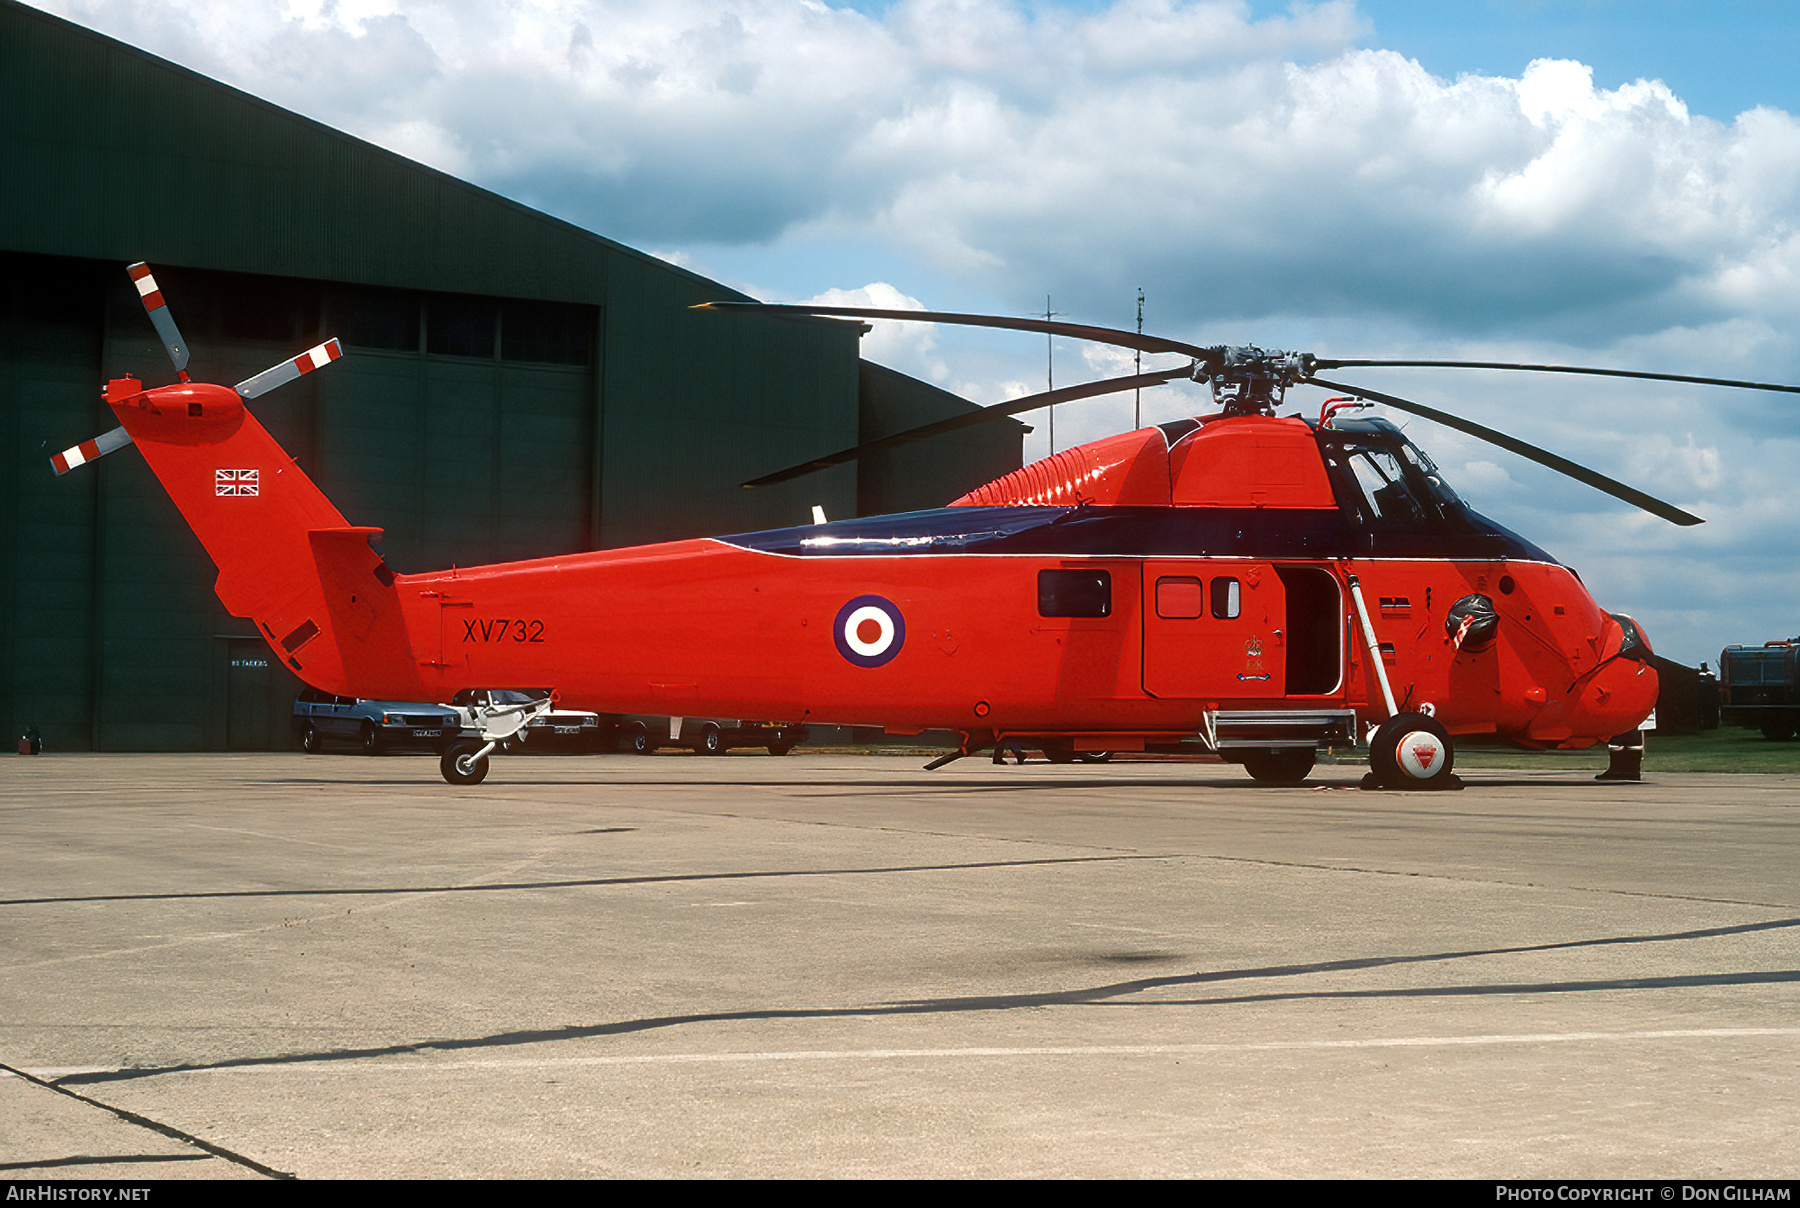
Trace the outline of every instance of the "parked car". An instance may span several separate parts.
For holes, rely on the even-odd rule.
[[[502,745],[505,750],[546,750],[559,747],[588,751],[599,750],[614,729],[603,725],[599,715],[591,712],[552,709],[530,722],[519,736],[506,740]],[[482,705],[526,704],[543,699],[549,693],[501,689],[465,689],[452,697],[451,705],[464,708]]]
[[[293,725],[300,745],[307,753],[317,753],[328,741],[354,745],[372,755],[388,747],[413,746],[440,750],[460,734],[460,716],[451,708],[430,704],[362,699],[332,695],[309,687],[298,694],[293,707]]]
[[[664,747],[684,747],[706,755],[722,754],[732,748],[765,747],[771,755],[784,755],[806,738],[806,726],[787,723],[699,717],[672,718],[649,716],[627,716],[616,719],[619,749],[640,754],[652,754]]]

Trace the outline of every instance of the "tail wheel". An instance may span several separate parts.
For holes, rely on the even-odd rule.
[[[443,777],[448,783],[455,785],[477,785],[487,777],[492,757],[485,755],[478,755],[484,744],[474,740],[463,739],[453,742],[443,753],[440,759],[440,770]]]
[[[1302,782],[1315,766],[1315,751],[1305,748],[1289,748],[1245,752],[1243,763],[1247,771],[1257,782],[1276,784],[1297,784]]]
[[[722,732],[718,726],[709,723],[703,729],[696,748],[699,753],[706,755],[717,755],[723,753],[725,748]]]
[[[1389,788],[1439,788],[1451,784],[1454,753],[1447,731],[1433,718],[1417,713],[1403,713],[1391,718],[1378,728],[1370,742],[1370,762],[1372,772],[1379,786]]]
[[[300,737],[300,745],[303,751],[309,754],[318,754],[322,746],[322,737],[317,729],[310,725],[303,727]]]

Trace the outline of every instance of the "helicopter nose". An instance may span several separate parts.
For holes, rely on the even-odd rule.
[[[1650,662],[1651,648],[1642,627],[1627,615],[1608,615],[1601,648],[1608,655],[1582,689],[1576,706],[1589,722],[1583,730],[1604,737],[1637,729],[1655,708],[1659,689],[1658,675]]]

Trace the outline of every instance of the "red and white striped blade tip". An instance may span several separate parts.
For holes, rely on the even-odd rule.
[[[238,384],[235,388],[238,394],[245,399],[253,399],[343,356],[341,346],[337,338],[332,338],[297,357],[274,366]]]
[[[51,464],[59,476],[133,442],[132,438],[123,426],[50,457]]]
[[[128,273],[131,277],[151,321],[178,372],[185,370],[189,359],[187,347],[167,308],[166,302],[147,264],[141,262],[128,266]]]

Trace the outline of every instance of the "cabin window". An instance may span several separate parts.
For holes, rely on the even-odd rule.
[[[1239,580],[1233,577],[1219,577],[1211,581],[1211,610],[1213,617],[1220,619],[1234,619],[1239,616],[1241,606],[1240,585]]]
[[[1205,596],[1202,579],[1195,577],[1170,576],[1158,578],[1155,585],[1156,616],[1167,619],[1195,619],[1203,616],[1205,609]]]
[[[1094,618],[1111,616],[1111,575],[1107,570],[1058,569],[1040,571],[1038,575],[1038,607],[1042,617]]]

